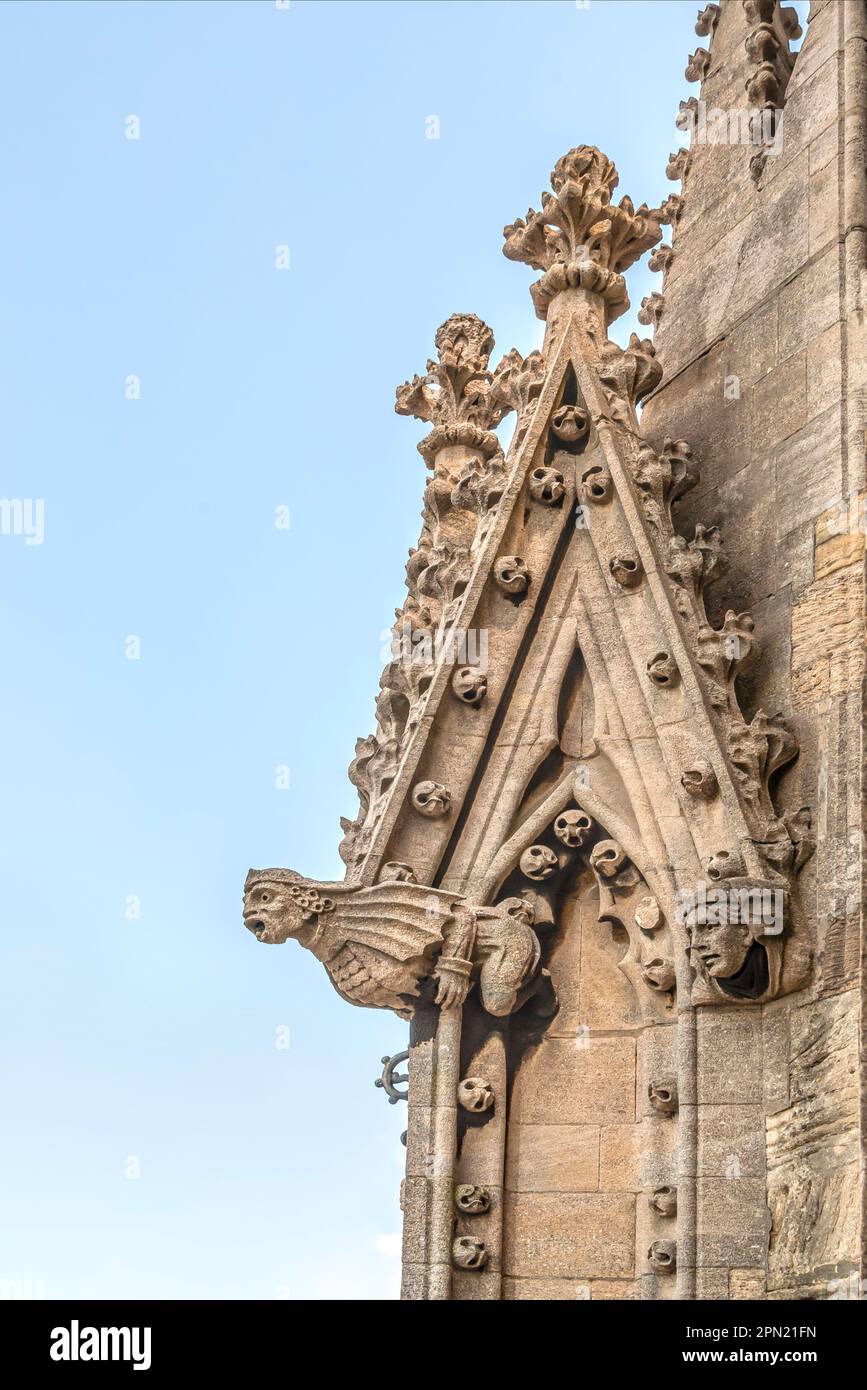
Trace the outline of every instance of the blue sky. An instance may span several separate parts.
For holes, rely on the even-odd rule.
[[[318,878],[341,878],[339,817],[357,806],[346,772],[357,736],[371,732],[384,632],[402,598],[405,552],[417,539],[425,468],[414,447],[424,427],[393,414],[394,386],[424,368],[437,326],[452,312],[478,312],[494,329],[499,354],[540,344],[526,270],[501,256],[501,227],[537,203],[554,161],[574,144],[596,143],[618,164],[622,193],[657,204],[672,190],[663,173],[693,48],[696,0],[499,3],[210,3],[65,3],[0,6],[0,182],[3,188],[0,365],[3,497],[44,500],[44,542],[0,535],[3,772],[1,809],[3,1144],[0,1156],[0,1281],[30,1281],[48,1297],[394,1297],[405,1113],[373,1088],[381,1055],[404,1047],[407,1027],[392,1015],[349,1008],[306,952],[260,947],[241,926],[241,890],[247,867],[286,864]],[[659,281],[642,265],[629,274],[633,305]],[[635,325],[634,310],[614,327],[621,342]],[[278,506],[290,508],[289,530],[274,526]],[[289,247],[289,269],[276,268],[276,247]],[[140,378],[140,399],[126,399],[129,376]],[[277,767],[289,767],[289,789],[277,789]]]

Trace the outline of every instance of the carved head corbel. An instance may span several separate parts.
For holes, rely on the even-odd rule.
[[[761,881],[738,875],[718,878],[700,885],[695,893],[682,895],[677,914],[685,928],[690,956],[697,980],[707,993],[709,1001],[759,1000],[776,996],[782,984],[789,895],[779,881]],[[804,964],[802,951],[794,950],[786,987],[793,988]]]

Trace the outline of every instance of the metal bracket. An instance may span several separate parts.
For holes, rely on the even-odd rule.
[[[395,1067],[409,1059],[409,1051],[403,1051],[391,1056],[385,1056],[381,1059],[384,1065],[381,1077],[376,1079],[375,1086],[384,1090],[388,1096],[390,1105],[396,1104],[399,1100],[408,1101],[408,1086],[409,1078],[408,1074],[395,1074]],[[407,1090],[398,1090],[397,1086],[407,1083]]]

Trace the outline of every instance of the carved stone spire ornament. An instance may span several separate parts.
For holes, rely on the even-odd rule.
[[[644,1177],[635,1186],[648,1222],[633,1258],[651,1296],[693,1297],[696,1285],[696,1017],[752,1009],[802,987],[810,972],[811,940],[798,896],[797,873],[809,854],[809,811],[777,805],[774,779],[797,755],[797,741],[778,716],[742,708],[739,681],[749,662],[761,662],[759,626],[733,607],[716,626],[705,608],[706,589],[724,574],[719,529],[699,522],[682,535],[675,508],[700,480],[700,465],[686,439],[646,439],[636,409],[663,375],[651,342],[632,335],[625,348],[607,338],[608,325],[628,308],[624,271],[655,244],[679,210],[612,201],[618,173],[602,152],[583,145],[558,159],[540,207],[505,228],[504,254],[542,274],[529,290],[538,316],[546,322],[544,348],[524,358],[514,350],[491,372],[493,334],[474,314],[453,315],[436,333],[437,358],[397,392],[397,410],[432,427],[418,446],[429,470],[420,543],[407,565],[408,596],[394,631],[409,637],[382,674],[375,735],[359,743],[349,776],[361,794],[360,816],[344,825],[345,883],[321,883],[284,869],[251,870],[245,889],[244,922],[263,943],[297,941],[319,959],[344,999],[412,1019],[406,1217],[416,1242],[406,1258],[405,1298],[504,1297],[504,1273],[519,1261],[520,1232],[545,1220],[527,1193],[522,1145],[536,1142],[530,1131],[561,1120],[554,1088],[579,1073],[602,1091],[585,1116],[571,1092],[564,1106],[576,1130],[611,1114],[630,1127],[654,1177],[651,1203]],[[456,634],[485,634],[487,663],[474,662],[443,639]],[[510,409],[518,416],[506,457],[495,430]],[[653,295],[640,320],[657,321],[662,297]],[[717,6],[700,15],[701,33],[714,30]],[[558,1256],[548,1227],[532,1238]],[[426,636],[433,641],[423,661],[412,661]]]
[[[581,288],[601,297],[609,324],[630,306],[622,273],[660,238],[659,211],[641,205],[637,210],[628,196],[613,204],[612,195],[619,181],[614,165],[594,147],[582,146],[568,152],[556,164],[551,174],[551,192],[542,193],[540,212],[532,210],[504,229],[504,255],[545,272],[530,291],[538,317],[545,319],[552,301],[565,289]]]
[[[466,656],[484,681],[483,653],[475,648],[467,654],[465,634],[454,631],[455,616],[478,553],[497,509],[505,483],[504,460],[495,428],[511,412],[517,413],[516,440],[522,438],[533,412],[542,377],[542,357],[537,351],[524,358],[513,348],[493,372],[487,370],[495,339],[490,328],[474,314],[455,314],[439,327],[435,336],[437,359],[428,361],[426,372],[397,388],[395,410],[433,425],[417,447],[432,474],[425,490],[419,546],[410,553],[406,568],[408,596],[392,630],[392,659],[382,674],[375,734],[358,741],[349,777],[359,794],[360,808],[356,819],[340,821],[345,835],[339,851],[351,874],[364,860],[404,749],[422,717],[433,677],[440,664]]]

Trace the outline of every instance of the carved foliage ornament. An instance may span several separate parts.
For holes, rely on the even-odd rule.
[[[662,368],[655,359],[655,350],[651,339],[642,340],[632,333],[626,350],[608,339],[600,352],[596,369],[611,417],[618,422],[637,432],[638,424],[636,409],[638,403],[658,385],[662,377]]]
[[[475,314],[455,314],[439,327],[435,336],[438,358],[427,362],[427,375],[414,377],[397,389],[395,410],[432,424],[434,428],[419,445],[419,450],[431,468],[438,450],[448,445],[462,444],[477,448],[490,457],[499,451],[499,443],[492,431],[510,408],[492,390],[493,376],[487,366],[495,342],[491,329]]]
[[[454,314],[436,332],[437,359],[427,362],[427,372],[398,387],[395,408],[399,414],[411,415],[434,426],[418,447],[433,474],[425,491],[422,531],[417,548],[410,553],[406,569],[408,598],[396,615],[392,646],[394,658],[385,669],[376,705],[377,731],[358,743],[349,776],[359,793],[360,809],[355,820],[341,819],[345,836],[339,853],[352,869],[365,857],[404,749],[421,719],[436,664],[433,657],[424,661],[424,645],[414,645],[417,635],[432,649],[431,633],[442,633],[452,625],[479,549],[487,535],[505,486],[505,463],[494,429],[510,410],[519,412],[518,434],[526,429],[541,383],[543,367],[538,351],[525,359],[513,348],[493,373],[487,368],[494,342],[492,330],[474,314]]]
[[[637,209],[627,196],[614,205],[611,198],[619,180],[613,163],[596,148],[581,145],[559,159],[551,175],[551,192],[542,194],[540,211],[531,210],[504,229],[504,255],[545,273],[530,289],[538,318],[545,319],[552,300],[563,290],[578,287],[600,295],[607,306],[609,322],[625,311],[629,304],[622,272],[660,238],[659,212],[642,205]]]
[[[719,629],[709,625],[704,598],[706,586],[725,571],[718,528],[696,525],[692,540],[675,533],[672,510],[676,502],[695,486],[701,473],[687,441],[666,439],[658,453],[645,442],[637,442],[630,465],[646,519],[672,585],[672,595],[706,689],[721,746],[736,785],[751,836],[771,875],[778,874],[781,884],[809,858],[811,843],[808,824],[804,830],[802,850],[785,819],[776,813],[769,789],[774,775],[797,755],[797,742],[778,715],[770,716],[760,709],[747,725],[740,708],[736,681],[756,655],[755,624],[750,614],[728,610]],[[710,801],[718,794],[718,776],[707,760],[683,768],[681,784],[689,797]],[[674,683],[679,675],[670,653],[651,653],[647,663],[648,678],[660,687]]]

